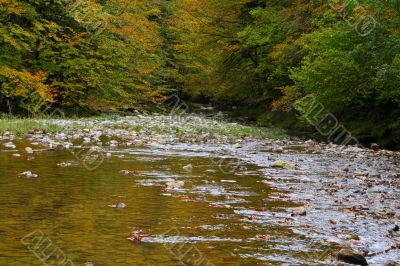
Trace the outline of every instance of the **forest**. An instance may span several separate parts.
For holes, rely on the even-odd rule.
[[[0,0],[0,110],[6,114],[25,115],[27,107],[39,114],[45,106],[61,108],[68,114],[78,116],[102,113],[125,112],[136,110],[152,110],[168,96],[176,94],[187,101],[213,105],[257,124],[302,131],[316,131],[301,116],[295,106],[308,104],[310,96],[324,107],[324,112],[332,114],[362,141],[379,143],[392,148],[399,147],[400,125],[400,0],[314,0],[310,1],[262,0],[84,0]]]
[[[397,266],[400,258],[400,0],[0,0],[0,266],[42,265],[77,266],[140,266],[323,265]]]

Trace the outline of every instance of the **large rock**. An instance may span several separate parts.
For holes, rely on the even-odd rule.
[[[396,266],[399,264],[395,261],[393,260],[389,260],[391,261],[386,262],[385,266]]]
[[[351,264],[356,265],[368,266],[369,265],[364,256],[358,253],[351,249],[343,249],[338,252],[337,257],[338,260],[344,262]]]

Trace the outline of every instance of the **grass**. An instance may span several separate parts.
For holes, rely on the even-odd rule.
[[[7,132],[17,135],[21,135],[35,130],[42,130],[48,132],[55,132],[63,130],[60,126],[53,124],[48,123],[44,120],[33,119],[23,118],[0,118],[0,134]]]

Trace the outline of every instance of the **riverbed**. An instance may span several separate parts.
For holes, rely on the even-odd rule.
[[[400,234],[398,229],[400,213],[400,158],[398,153],[384,150],[378,151],[351,146],[347,147],[279,136],[274,130],[252,128],[202,117],[177,118],[169,116],[156,115],[94,119],[45,121],[64,128],[59,132],[34,131],[20,136],[5,132],[0,138],[0,265],[131,265],[333,265],[338,251],[346,246],[363,254],[371,265],[384,265],[389,261],[400,261]]]

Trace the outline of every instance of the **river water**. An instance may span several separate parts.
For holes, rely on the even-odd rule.
[[[389,185],[389,181],[399,168],[392,157],[370,158],[367,151],[342,155],[308,150],[289,141],[243,140],[240,144],[194,144],[147,142],[128,147],[119,136],[101,137],[101,150],[88,153],[87,149],[58,148],[46,151],[44,143],[35,143],[34,154],[28,154],[23,150],[37,140],[33,135],[29,140],[22,138],[13,139],[16,149],[4,149],[0,154],[0,265],[235,265],[330,265],[341,246],[345,246],[383,253],[368,258],[371,265],[383,265],[387,260],[400,260],[399,250],[383,251],[400,240],[396,231],[390,236],[386,235],[399,219],[399,182],[395,177]],[[366,186],[371,167],[381,175],[379,182]],[[289,162],[286,167],[272,167],[275,161]],[[30,171],[38,176],[33,178],[20,173]],[[349,239],[348,234],[356,234],[359,240]],[[348,171],[355,177],[349,182]],[[90,154],[91,161],[84,159]],[[2,144],[11,140],[3,139]]]

